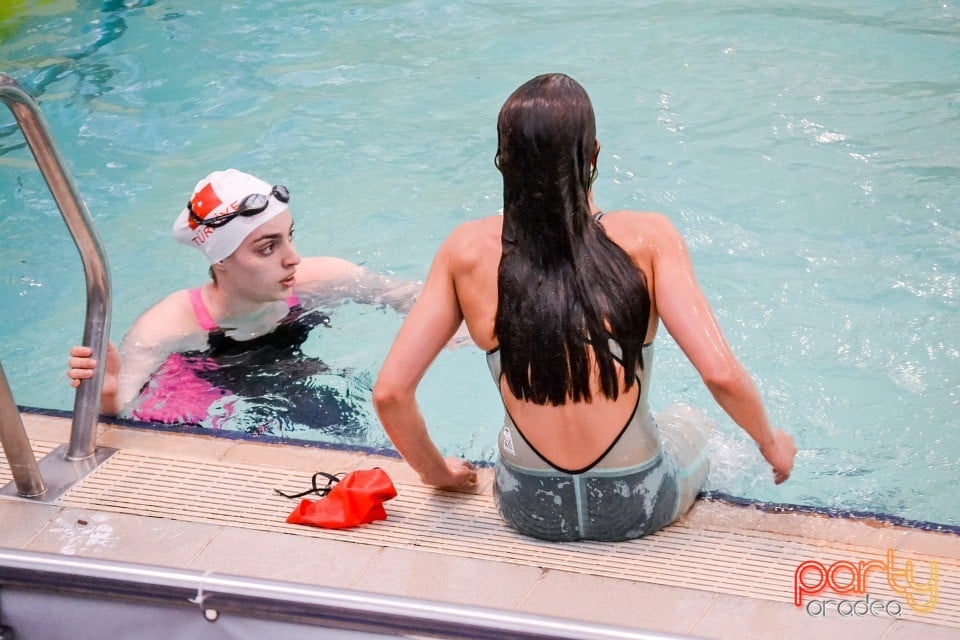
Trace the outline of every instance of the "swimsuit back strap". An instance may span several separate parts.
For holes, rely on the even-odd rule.
[[[637,399],[632,412],[630,416],[616,436],[609,445],[594,461],[579,469],[571,469],[563,467],[553,462],[538,450],[527,438],[511,415],[504,401],[504,407],[515,431],[534,454],[551,467],[563,473],[574,475],[578,475],[588,472],[606,458],[634,422],[639,406],[640,395],[639,388],[641,383],[639,377],[637,377],[638,392]],[[501,389],[501,398],[503,401],[503,395]]]
[[[210,331],[218,329],[201,297],[201,287],[188,290],[189,298],[196,318],[201,328],[206,331]]]

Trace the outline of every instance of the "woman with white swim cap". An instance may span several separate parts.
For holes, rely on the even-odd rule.
[[[592,106],[584,88],[562,73],[535,77],[517,89],[499,111],[497,165],[503,177],[504,214],[463,223],[449,235],[438,250],[422,292],[404,322],[377,378],[373,399],[382,424],[399,451],[427,485],[458,491],[476,491],[477,473],[470,462],[442,456],[430,437],[414,396],[419,382],[443,346],[464,319],[475,344],[484,349],[506,411],[493,488],[499,511],[508,524],[524,534],[548,540],[622,540],[646,535],[672,522],[692,505],[706,475],[706,424],[694,409],[652,416],[647,403],[654,341],[661,321],[697,370],[719,404],[756,442],[777,483],[785,482],[792,470],[796,448],[790,435],[770,425],[754,382],[731,351],[694,276],[690,258],[680,234],[663,214],[629,211],[602,212],[594,205],[592,189],[599,149]]]
[[[365,303],[387,304],[405,313],[421,285],[375,274],[349,261],[334,257],[301,257],[293,244],[293,219],[288,206],[290,195],[285,185],[272,185],[250,174],[233,169],[211,173],[196,184],[187,205],[174,221],[173,234],[179,242],[197,248],[209,261],[211,280],[196,288],[176,291],[156,303],[137,319],[124,336],[119,351],[112,342],[108,347],[101,412],[108,415],[128,415],[152,374],[182,365],[172,352],[207,352],[215,346],[218,351],[264,342],[281,343],[284,338],[275,332],[300,309],[301,298],[328,295],[335,290],[340,298],[349,297]],[[88,346],[74,346],[70,352],[68,376],[74,388],[91,376],[96,365]],[[147,412],[141,405],[131,417],[147,420],[183,421],[173,414],[166,420],[160,405]],[[179,395],[189,397],[189,388]]]

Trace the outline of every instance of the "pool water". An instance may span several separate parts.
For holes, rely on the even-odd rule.
[[[710,488],[749,498],[894,515],[960,525],[960,500],[953,485],[960,469],[960,27],[960,10],[954,3],[881,1],[786,3],[775,1],[548,3],[491,1],[261,2],[160,1],[16,3],[0,11],[0,70],[12,75],[36,97],[107,247],[114,287],[113,338],[118,338],[141,311],[170,290],[200,284],[206,276],[202,257],[171,238],[170,226],[197,180],[211,170],[236,166],[290,187],[301,253],[341,255],[376,271],[422,280],[440,240],[461,221],[493,213],[501,207],[499,175],[493,165],[497,109],[514,88],[537,73],[562,70],[582,82],[594,100],[602,146],[596,195],[599,207],[657,210],[667,214],[686,236],[699,278],[734,349],[757,380],[773,422],[794,434],[800,450],[794,477],[775,488],[754,446],[718,408],[665,330],[659,340],[652,393],[654,408],[680,400],[705,408],[716,421]],[[64,376],[65,353],[82,336],[83,282],[77,253],[17,128],[0,112],[0,285],[2,362],[19,405],[70,410],[73,396]],[[448,454],[491,460],[503,410],[478,349],[445,351],[428,373],[419,396],[432,434]],[[349,388],[370,420],[364,445],[387,445],[367,402],[371,384],[402,318],[390,310],[348,303],[328,311],[331,319],[303,348],[343,374],[323,383]],[[293,425],[285,435],[308,438],[309,425]]]

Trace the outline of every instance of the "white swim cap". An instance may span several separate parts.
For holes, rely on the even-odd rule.
[[[195,247],[204,253],[210,263],[214,264],[230,256],[251,232],[287,209],[288,193],[285,187],[280,186],[272,187],[266,182],[249,174],[232,169],[211,173],[197,184],[187,205],[174,222],[173,231],[175,238],[181,243]]]

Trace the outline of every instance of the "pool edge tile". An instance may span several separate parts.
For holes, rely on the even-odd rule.
[[[683,634],[689,633],[718,594],[712,592],[662,585],[634,582],[549,569],[520,605],[519,610],[525,612],[620,626],[625,626],[657,632]]]

